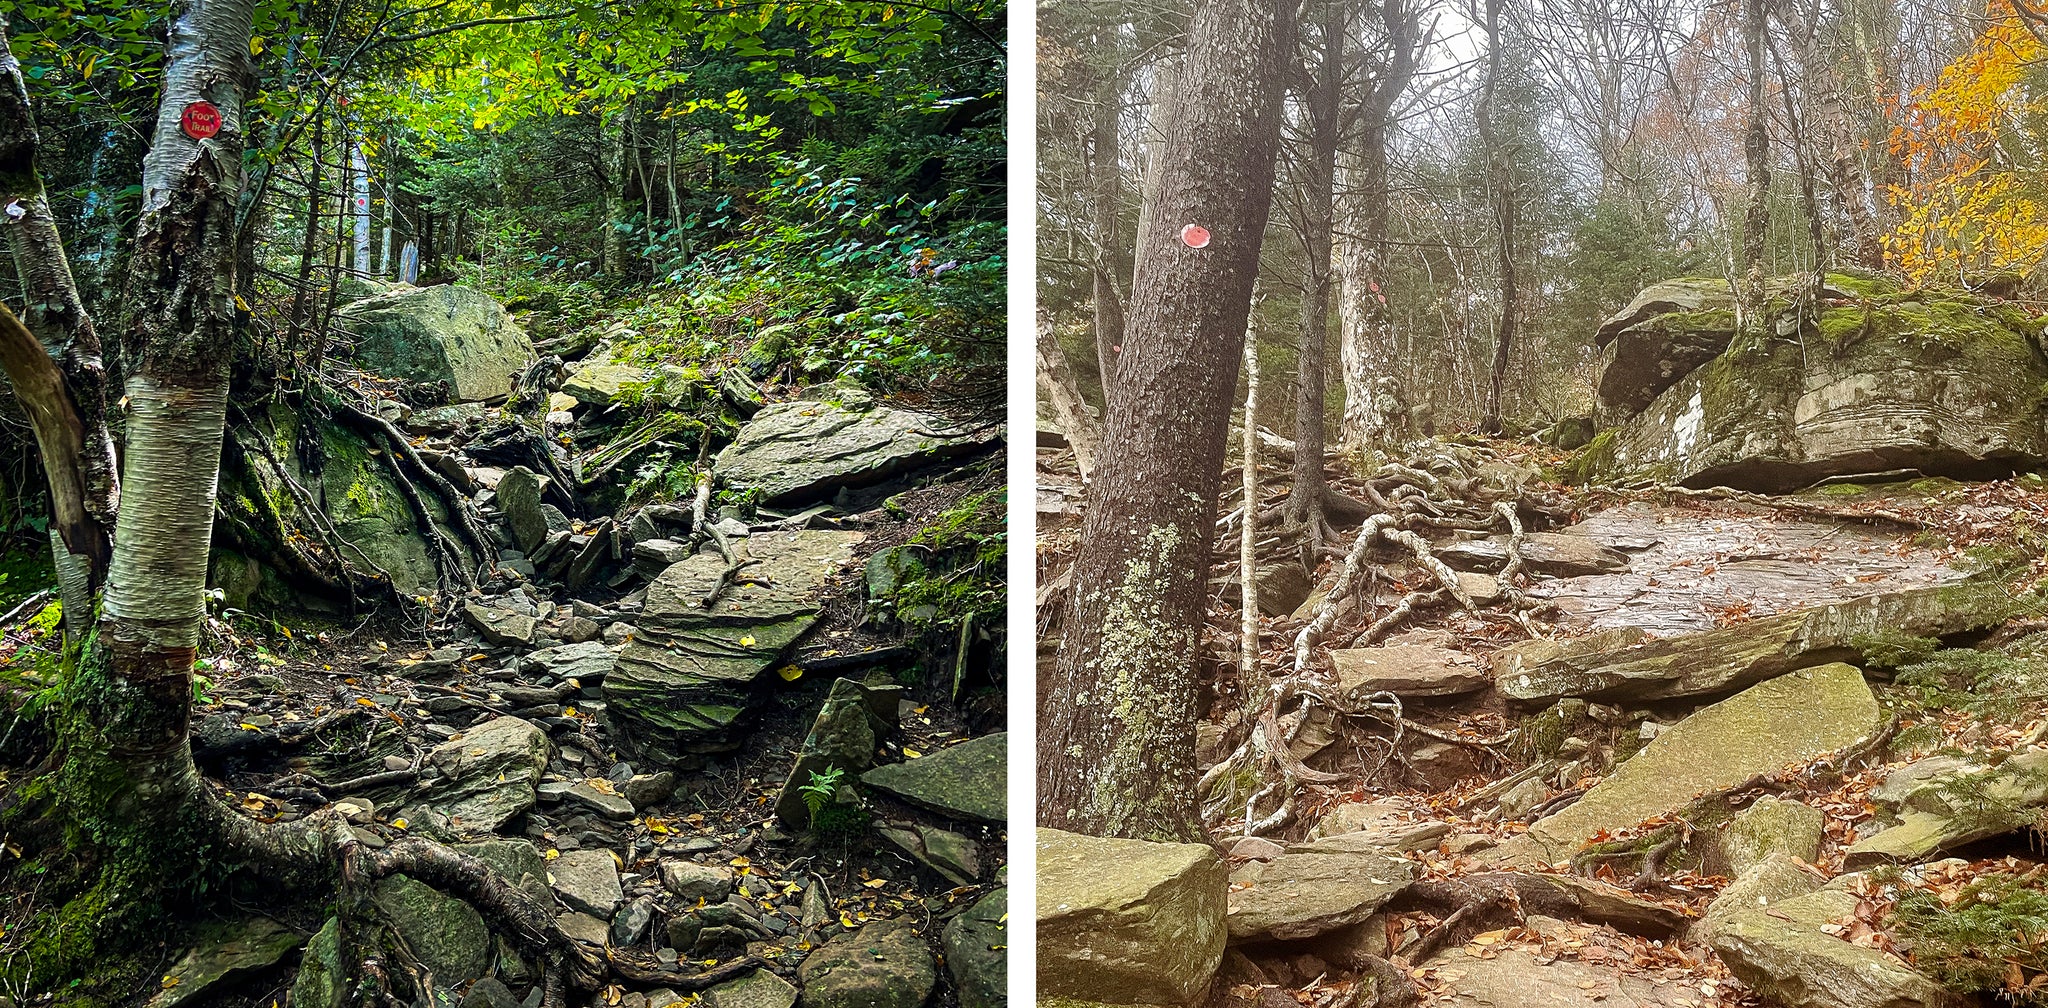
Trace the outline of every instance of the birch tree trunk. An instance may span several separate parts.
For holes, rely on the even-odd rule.
[[[1284,62],[1292,53],[1294,0],[1207,0],[1195,12],[1184,75],[1170,96],[1158,182],[1138,244],[1138,261],[1123,349],[1108,397],[1103,443],[1075,562],[1062,644],[1047,694],[1075,699],[1044,713],[1039,744],[1041,822],[1048,826],[1107,836],[1183,840],[1200,838],[1194,736],[1199,690],[1199,632],[1228,424],[1261,240],[1270,211]],[[1206,241],[1188,225],[1207,229]]]
[[[19,323],[1,341],[12,345],[0,349],[7,372],[30,415],[50,479],[52,498],[51,546],[69,633],[81,638],[89,625],[91,600],[101,586],[111,554],[111,536],[119,492],[113,445],[106,423],[106,369],[99,335],[80,297],[36,163],[40,142],[19,63],[11,53],[4,24],[0,24],[0,225],[23,287],[24,309]],[[36,402],[30,390],[41,390],[45,398]],[[47,356],[49,370],[33,358]]]
[[[1386,0],[1380,11],[1388,46],[1384,69],[1361,98],[1357,110],[1359,134],[1355,149],[1340,149],[1336,178],[1335,213],[1341,221],[1333,245],[1337,283],[1340,370],[1345,399],[1339,430],[1340,443],[1364,458],[1382,440],[1383,406],[1378,386],[1393,360],[1391,323],[1387,299],[1379,283],[1385,272],[1387,234],[1391,211],[1387,180],[1389,157],[1387,148],[1393,109],[1413,79],[1421,46],[1419,12],[1408,0]]]

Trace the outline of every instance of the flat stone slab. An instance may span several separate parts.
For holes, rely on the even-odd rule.
[[[1546,703],[1568,696],[1633,704],[1740,689],[1804,667],[1862,657],[1855,640],[1868,633],[1897,633],[1938,637],[2003,622],[2011,603],[2006,587],[1995,582],[1973,580],[1875,595],[1738,623],[1725,628],[1661,640],[1628,639],[1619,630],[1576,639],[1529,641],[1496,651],[1490,662],[1501,694],[1522,703]]]
[[[1037,831],[1037,975],[1041,1000],[1051,996],[1109,1004],[1187,1005],[1203,992],[1220,964],[1227,936],[1225,922],[1227,872],[1214,850],[1205,844],[1164,844],[1092,837],[1042,828]]]
[[[1702,1004],[1696,986],[1656,982],[1647,975],[1537,953],[1523,947],[1483,947],[1467,945],[1448,949],[1426,961],[1435,983],[1428,1004],[1469,1008],[1608,1008],[1613,1005],[1634,1008],[1685,1008]]]
[[[999,439],[991,430],[965,430],[949,420],[932,415],[878,405],[853,410],[825,401],[797,401],[768,404],[741,428],[735,440],[719,453],[714,469],[728,486],[760,491],[763,503],[774,504],[831,497],[840,488],[865,486],[914,469],[983,451]]]
[[[901,763],[881,766],[862,774],[862,782],[910,802],[950,816],[999,825],[1007,822],[1007,733],[993,733]]]
[[[1595,834],[1631,827],[1645,819],[1677,811],[1699,795],[1735,785],[1761,772],[1776,771],[1846,747],[1874,733],[1883,719],[1875,697],[1858,669],[1838,662],[1783,675],[1693,713],[1659,735],[1574,804],[1533,824],[1526,835],[1500,849],[1508,855],[1529,847],[1551,864],[1567,859]]]
[[[624,898],[616,862],[610,852],[602,849],[584,849],[564,852],[547,866],[550,883],[564,905],[608,921]]]
[[[1763,508],[1739,503],[1680,508],[1634,502],[1593,515],[1564,531],[1623,550],[1631,561],[1626,571],[1533,581],[1526,594],[1558,606],[1560,629],[1571,634],[1633,626],[1659,638],[1713,630],[1722,625],[1732,605],[1742,603],[1748,617],[1763,617],[1870,596],[1961,581],[1967,575],[1944,562],[1939,550],[1906,548],[1907,535],[1864,525],[1782,518]]]
[[[1412,884],[1420,867],[1416,863],[1382,853],[1289,853],[1270,860],[1248,862],[1231,872],[1227,924],[1232,942],[1302,939],[1362,921]]]
[[[1627,555],[1589,538],[1573,534],[1536,532],[1525,534],[1520,552],[1527,568],[1537,573],[1565,576],[1605,573],[1627,569],[1630,563]],[[1456,570],[1496,573],[1506,564],[1508,536],[1502,535],[1485,539],[1456,542],[1437,548],[1437,556]]]
[[[1349,703],[1362,704],[1372,693],[1384,691],[1406,698],[1430,698],[1464,694],[1492,686],[1494,676],[1476,659],[1464,653],[1422,645],[1388,645],[1370,648],[1337,649],[1329,652],[1339,681],[1340,697]]]
[[[214,984],[230,974],[266,968],[276,963],[303,943],[305,936],[268,918],[254,918],[224,940],[191,949],[165,974],[165,988],[147,1002],[146,1008],[173,1008],[190,1003],[204,1003],[203,994]]]

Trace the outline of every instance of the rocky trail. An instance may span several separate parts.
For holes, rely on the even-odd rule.
[[[568,1004],[646,1008],[696,1002],[724,1008],[987,1006],[1003,1004],[1006,912],[1002,638],[999,618],[933,635],[958,584],[1002,570],[948,534],[1003,509],[999,428],[976,428],[845,385],[801,386],[732,366],[657,410],[627,392],[655,380],[654,369],[614,362],[601,344],[573,365],[537,354],[523,328],[482,295],[444,286],[379,294],[344,311],[359,321],[351,361],[383,395],[361,408],[402,439],[383,446],[315,421],[316,411],[273,399],[234,432],[248,466],[224,479],[225,548],[214,558],[216,597],[192,713],[195,759],[231,803],[267,823],[337,811],[365,849],[425,836],[473,856],[557,913],[556,927],[576,945]],[[379,882],[364,913],[313,907],[204,921],[142,953],[159,985],[136,993],[137,1005],[356,1005],[344,948],[370,927],[392,1003],[497,1008],[544,1003],[543,973],[466,901],[403,874]],[[55,639],[34,598],[0,643],[0,664],[30,692],[43,687]],[[541,376],[545,410],[493,402],[489,378]],[[33,721],[22,717],[7,752],[12,763],[35,751]],[[685,464],[670,493],[648,492],[670,452]],[[44,909],[31,891],[12,901],[15,921]],[[424,386],[451,400],[430,406],[406,401]],[[325,439],[324,465],[292,449]]]
[[[1873,452],[1840,444],[1771,471],[1762,492],[1619,480],[1620,488],[1568,485],[1587,459],[1613,466],[1612,441],[1573,453],[1532,438],[1417,440],[1396,460],[1370,469],[1332,454],[1327,514],[1339,540],[1309,548],[1279,522],[1292,444],[1267,434],[1261,476],[1257,653],[1251,677],[1240,674],[1239,499],[1226,494],[1207,637],[1213,705],[1196,731],[1209,844],[1158,844],[1038,831],[1040,987],[1087,1002],[1331,1008],[1378,1005],[1761,1005],[1838,1008],[2034,1003],[2048,987],[2048,921],[2039,833],[2048,819],[2048,627],[2041,590],[2048,481],[2035,474],[1983,480],[1985,460],[1954,468],[1950,445]],[[1040,583],[1057,583],[1079,525],[1081,479],[1058,437],[1040,440]],[[1686,396],[1726,341],[1678,367],[1644,367],[1663,383],[1620,404],[1623,378],[1610,363],[1607,408],[1657,411],[1663,392]],[[1738,431],[1706,450],[1719,470],[1676,455],[1679,472],[1742,473],[1740,452],[1789,453]],[[1040,593],[1041,662],[1050,661],[1060,632],[1057,594]],[[1611,419],[1641,453],[1667,424],[1621,412]],[[1621,351],[1652,360],[1673,346],[1637,330]],[[1684,306],[1665,305],[1622,321],[1640,327]],[[1970,420],[1948,417],[1948,436],[1968,441]],[[1089,869],[1110,862],[1129,867],[1107,881]],[[1776,417],[1741,412],[1750,434]],[[1853,437],[1881,440],[1898,431],[1874,425]]]

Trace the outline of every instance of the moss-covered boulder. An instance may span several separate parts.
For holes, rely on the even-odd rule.
[[[1524,839],[1501,849],[1510,860],[1536,858],[1552,863],[1565,860],[1597,834],[1623,830],[1649,818],[1679,811],[1698,796],[1734,786],[1756,774],[1798,764],[1850,745],[1876,731],[1882,720],[1878,702],[1858,668],[1836,663],[1784,674],[1698,711],[1663,732],[1572,805],[1533,824]]]
[[[439,285],[421,288],[403,287],[350,304],[335,315],[336,327],[352,345],[356,364],[379,375],[421,383],[446,383],[451,402],[493,401],[508,395],[513,378],[534,359],[535,351],[526,330],[508,316],[500,302],[476,290],[456,285]]]
[[[1724,824],[1717,839],[1720,853],[1730,874],[1740,875],[1756,864],[1776,855],[1794,856],[1810,864],[1818,860],[1824,829],[1824,817],[1819,810],[1803,803],[1764,796]]]
[[[1770,492],[1792,490],[1834,476],[1906,469],[1967,478],[2004,474],[2048,461],[2048,432],[2042,407],[2048,395],[2048,364],[2035,344],[2042,321],[2008,304],[1957,292],[1929,289],[1906,291],[1889,282],[1832,274],[1819,302],[1792,296],[1788,281],[1775,281],[1760,324],[1737,332],[1733,314],[1703,296],[1693,309],[1654,299],[1614,333],[1601,383],[1603,433],[1587,448],[1573,474],[1595,481],[1650,479],[1693,487],[1724,485]]]
[[[1001,826],[1007,819],[1007,732],[989,734],[915,758],[874,768],[861,776],[862,783],[922,807],[959,819]]]
[[[1413,884],[1418,868],[1417,863],[1383,852],[1287,853],[1269,860],[1252,860],[1232,871],[1227,914],[1228,935],[1235,942],[1305,939],[1364,920]]]
[[[324,514],[343,544],[342,560],[364,573],[387,577],[400,592],[409,596],[436,592],[440,577],[418,516],[381,449],[368,444],[359,434],[332,421],[310,421],[290,407],[275,402],[231,428],[220,485],[221,526],[212,565],[212,581],[238,609],[264,605],[306,608],[330,608],[336,600],[319,596],[300,574],[279,563],[288,538],[332,576],[330,547],[308,505]],[[454,544],[466,565],[474,561],[464,543],[452,533],[446,501],[422,487],[421,500],[434,527]],[[286,483],[286,476],[306,490],[303,498]]]
[[[1905,800],[1898,823],[1856,843],[1844,852],[1844,866],[1852,870],[1892,863],[1911,863],[1927,860],[1943,852],[2040,822],[2044,805],[2048,805],[2048,751],[2030,751],[2011,757],[1995,768],[1976,773],[1962,774],[1914,791]]]
[[[1719,278],[1680,278],[1650,285],[1627,306],[1601,324],[1594,339],[1603,352],[1601,378],[1596,390],[1596,419],[1611,423],[1633,415],[1651,403],[1659,393],[1727,349],[1734,335],[1735,296],[1728,282]]]
[[[1204,990],[1220,965],[1227,935],[1225,920],[1228,873],[1215,851],[1205,844],[1165,844],[1093,837],[1042,828],[1037,831],[1037,978],[1040,997],[1122,1005],[1191,1005]]]
[[[825,582],[849,564],[860,533],[830,530],[753,535],[733,548],[750,561],[745,574],[753,582],[740,592],[726,587],[725,562],[714,553],[698,554],[668,567],[649,587],[633,638],[624,646],[603,685],[612,737],[640,761],[675,766],[693,757],[730,751],[740,744],[739,723],[760,699],[764,679],[818,618]],[[702,604],[715,592],[715,605]]]

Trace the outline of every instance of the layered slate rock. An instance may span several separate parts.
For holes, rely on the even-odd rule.
[[[454,285],[438,285],[424,288],[403,287],[350,304],[335,315],[336,327],[353,341],[355,363],[376,374],[421,383],[446,383],[453,402],[491,401],[507,396],[513,377],[535,358],[534,346],[524,328],[509,318],[497,300],[470,288]]]
[[[861,782],[912,803],[952,817],[999,825],[1006,822],[1006,781],[1007,733],[995,733],[900,763],[878,767],[862,775]]]
[[[1771,1002],[1793,1008],[1934,1008],[1959,1003],[1959,999],[1901,961],[1878,950],[1855,945],[1822,929],[1853,919],[1860,897],[1845,888],[1845,875],[1819,891],[1734,914],[1714,930],[1710,942],[1733,974]]]
[[[1343,701],[1357,705],[1376,692],[1389,692],[1405,698],[1431,698],[1469,693],[1492,685],[1493,676],[1464,653],[1420,645],[1389,645],[1372,648],[1338,649],[1330,652]]]
[[[1413,883],[1419,865],[1398,857],[1373,853],[1288,853],[1267,861],[1250,861],[1231,873],[1227,915],[1228,935],[1233,942],[1303,939],[1362,921]]]
[[[1228,874],[1213,849],[1205,844],[1160,844],[1134,840],[1102,839],[1043,828],[1037,830],[1037,977],[1039,994],[1116,1005],[1188,1005],[1205,989],[1221,962],[1227,935],[1225,920]]]
[[[1882,721],[1878,702],[1858,669],[1838,663],[1788,673],[1697,711],[1659,735],[1574,804],[1533,824],[1525,837],[1502,848],[1504,853],[1530,852],[1551,863],[1565,860],[1593,835],[1632,826],[1645,819],[1677,811],[1699,795],[1735,785],[1759,773],[1781,769],[1847,747],[1876,731]]]
[[[1702,353],[1717,327],[1730,339],[1727,348],[1662,390],[1638,409],[1630,406],[1656,384],[1642,379],[1618,357],[1609,366],[1633,377],[1602,378],[1609,426],[1586,449],[1577,472],[1594,480],[1650,479],[1693,487],[1728,486],[1771,493],[1797,489],[1828,477],[1905,470],[1970,479],[2002,475],[2048,460],[2048,426],[2042,423],[2048,364],[2033,344],[2041,323],[2012,304],[1947,290],[1905,291],[1889,281],[1830,275],[1833,290],[1817,307],[1796,304],[1781,292],[1769,299],[1760,328],[1736,333],[1732,313],[1714,313],[1724,324],[1662,316]],[[1657,327],[1654,317],[1635,327]]]
[[[931,464],[980,452],[998,440],[992,430],[963,430],[950,420],[928,414],[881,406],[852,409],[828,402],[806,400],[769,404],[743,426],[735,440],[720,452],[714,468],[728,488],[757,490],[766,504],[828,498],[842,488],[865,486]]]
[[[1497,687],[1505,697],[1527,703],[1548,703],[1564,696],[1635,703],[1724,692],[1758,683],[1800,667],[1862,657],[1856,641],[1869,634],[1892,633],[1939,637],[1997,624],[2004,619],[2011,601],[2003,585],[1987,581],[1968,582],[1875,595],[1749,621],[1717,630],[1657,641],[1613,631],[1576,639],[1523,642],[1496,653],[1492,661]]]
[[[714,553],[701,553],[669,567],[650,585],[632,638],[620,651],[603,685],[612,737],[643,761],[673,765],[691,756],[729,752],[740,744],[736,726],[757,702],[758,687],[820,615],[819,596],[828,579],[848,564],[861,533],[816,530],[751,536],[732,547],[751,562],[745,569],[747,583],[723,588],[708,609],[702,603],[724,584],[725,561]]]
[[[164,976],[164,988],[147,1002],[146,1008],[177,1008],[182,1005],[203,1003],[211,996],[203,997],[211,986],[233,974],[245,974],[270,967],[302,944],[302,936],[284,925],[265,918],[257,918],[235,927],[221,939],[200,945],[187,952]]]
[[[1531,571],[1563,577],[1608,573],[1625,570],[1629,564],[1627,555],[1587,538],[1566,533],[1538,533],[1525,533],[1519,553]],[[1506,562],[1508,537],[1504,535],[1484,539],[1455,542],[1437,549],[1437,556],[1454,569],[1499,571]]]
[[[552,748],[545,731],[530,722],[510,716],[494,718],[431,750],[426,761],[438,774],[409,799],[426,805],[447,816],[456,831],[468,834],[495,833],[508,821],[532,808],[536,801],[536,786],[548,762]]]
[[[2010,757],[1996,768],[1939,778],[1904,795],[1898,823],[1862,840],[1844,851],[1844,867],[1853,870],[1890,863],[1909,863],[1927,860],[1942,852],[2039,822],[2043,805],[2048,805],[2048,751],[2032,751]]]
[[[562,392],[582,402],[603,406],[613,405],[620,401],[629,387],[645,384],[654,378],[655,372],[650,369],[606,360],[580,363],[567,377],[562,387]]]

